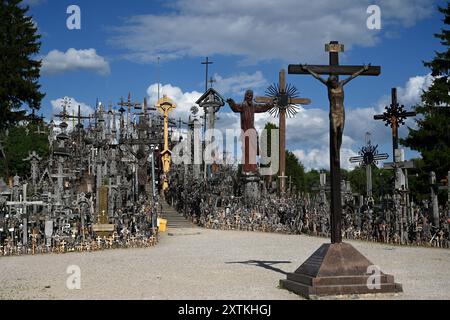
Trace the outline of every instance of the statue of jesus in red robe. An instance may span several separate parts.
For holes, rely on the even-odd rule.
[[[268,111],[274,107],[274,104],[259,104],[253,103],[253,90],[246,90],[244,100],[241,104],[236,104],[233,99],[227,99],[227,103],[228,103],[233,112],[241,114],[242,143],[243,166],[242,171],[244,173],[257,173],[256,157],[258,148],[257,135],[254,125],[254,113],[263,113]]]

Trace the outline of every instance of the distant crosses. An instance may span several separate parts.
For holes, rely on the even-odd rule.
[[[266,91],[266,97],[256,97],[255,101],[259,103],[272,103],[276,98],[276,103],[272,109],[268,112],[275,117],[279,117],[279,161],[280,165],[279,172],[280,173],[279,180],[280,194],[283,195],[286,191],[286,158],[285,154],[286,144],[286,115],[289,117],[294,117],[297,112],[296,104],[308,105],[311,103],[310,99],[306,99],[298,97],[298,91],[296,87],[290,84],[286,84],[285,77],[285,70],[281,69],[279,75],[279,84],[272,84]]]
[[[348,160],[352,163],[359,163],[366,168],[366,177],[367,183],[366,187],[367,197],[368,201],[372,201],[373,194],[372,183],[372,165],[376,165],[379,161],[388,159],[389,155],[385,153],[381,154],[378,153],[378,145],[372,145],[370,139],[371,135],[368,131],[366,134],[366,145],[361,148],[359,152],[359,157],[353,157]]]
[[[391,105],[384,108],[386,110],[383,114],[374,116],[374,120],[380,120],[384,121],[386,126],[391,126],[392,131],[393,145],[393,158],[394,162],[397,162],[395,158],[396,151],[399,147],[398,129],[400,125],[404,125],[407,118],[416,116],[416,112],[406,112],[404,105],[399,105],[397,98],[397,89],[393,87],[391,92],[392,98]]]
[[[130,125],[131,119],[131,108],[140,108],[141,106],[141,104],[137,102],[132,102],[131,99],[131,93],[129,93],[128,96],[128,100],[125,102],[124,102],[122,97],[121,101],[117,105],[122,107],[121,110],[118,111],[122,113],[126,110],[122,110],[123,107],[127,107],[127,126],[126,130],[128,134],[129,133],[131,124]]]
[[[210,59],[207,57],[206,57],[205,61],[201,62],[201,64],[205,65],[206,68],[205,73],[205,93],[208,89],[208,66],[214,62],[208,60]]]
[[[37,181],[39,173],[39,162],[43,159],[33,150],[29,155],[27,158],[23,159],[23,161],[29,161],[31,165],[31,173],[32,185],[34,189],[34,193],[36,194],[37,188]]]

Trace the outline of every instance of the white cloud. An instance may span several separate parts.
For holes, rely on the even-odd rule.
[[[163,56],[166,60],[189,56],[233,55],[241,57],[245,63],[255,63],[259,61],[275,59],[292,62],[308,61],[315,62],[319,59],[317,53],[324,51],[324,43],[338,39],[349,49],[354,46],[373,46],[382,38],[382,32],[367,29],[366,21],[369,16],[366,12],[367,6],[374,4],[372,0],[315,1],[301,0],[250,0],[246,1],[238,0],[217,1],[199,0],[179,0],[168,6],[171,11],[163,14],[138,15],[126,18],[124,25],[111,28],[113,34],[109,42],[127,50],[126,56],[135,61],[156,61],[156,56]],[[428,0],[388,0],[377,3],[381,9],[383,25],[407,27],[413,25],[419,20],[429,16],[433,9]]]
[[[43,59],[42,72],[49,74],[54,74],[77,70],[86,70],[93,71],[102,75],[106,75],[110,73],[110,68],[109,64],[104,57],[98,55],[95,49],[82,49],[78,50],[70,47],[66,52],[55,50],[50,51]]]
[[[306,170],[317,169],[324,169],[329,170],[330,162],[330,158],[329,147],[325,147],[320,148],[316,148],[310,149],[306,151],[304,149],[294,150],[293,152],[298,158],[305,167]],[[352,149],[343,147],[341,150],[341,168],[348,170],[356,167],[356,164],[349,163],[349,158],[359,155],[354,151]]]
[[[95,111],[94,108],[87,104],[82,102],[78,102],[75,98],[71,97],[66,97],[71,100],[66,109],[69,115],[78,115],[78,106],[80,106],[80,116],[88,116],[93,115]],[[64,98],[59,98],[51,101],[52,109],[52,115],[56,115],[60,114],[63,110],[63,106]],[[69,131],[73,129],[73,120],[67,120],[68,125],[69,125],[68,129]],[[56,124],[61,123],[61,120],[55,116],[54,120]],[[77,120],[74,121],[77,122]]]
[[[426,90],[430,87],[433,82],[433,78],[430,73],[424,76],[419,76],[411,77],[407,82],[405,88],[398,88],[398,94],[399,102],[404,105],[409,107],[410,106],[415,106],[421,102],[421,96],[424,90]]]
[[[200,97],[203,93],[195,91],[189,92],[184,92],[178,87],[174,86],[170,84],[160,85],[160,97],[166,95],[175,102],[177,106],[175,110],[169,116],[176,119],[182,118],[183,122],[187,120],[189,116],[191,107],[196,105],[195,103]],[[150,106],[154,106],[156,104],[158,97],[158,84],[156,83],[149,86],[147,90],[147,94],[149,98],[148,102]]]
[[[257,71],[253,74],[241,73],[237,75],[226,78],[224,78],[218,74],[215,74],[213,78],[216,82],[214,84],[214,89],[223,94],[227,94],[238,95],[243,97],[246,90],[251,89],[255,90],[263,87],[267,87],[268,83],[264,77],[261,71]]]

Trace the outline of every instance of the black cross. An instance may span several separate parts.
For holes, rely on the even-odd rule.
[[[383,114],[374,116],[374,120],[380,120],[384,121],[386,126],[391,126],[392,130],[393,146],[393,159],[395,163],[396,161],[395,152],[399,147],[398,129],[400,125],[404,125],[407,118],[416,116],[416,112],[406,112],[404,105],[399,105],[397,98],[397,88],[392,88],[391,94],[392,96],[391,105],[384,108],[386,110]]]
[[[342,221],[341,184],[340,159],[340,150],[336,150],[335,144],[332,142],[336,140],[334,130],[330,130],[330,161],[331,185],[332,189],[331,196],[331,215],[330,219],[331,225],[331,243],[341,243],[342,241],[341,225]],[[339,52],[344,51],[344,46],[336,41],[332,41],[324,47],[329,54],[329,65],[308,65],[308,69],[318,74],[324,74],[333,75],[337,77],[340,75],[353,75],[364,68],[364,66],[343,66],[339,65]],[[305,70],[303,65],[289,65],[288,72],[290,74],[311,74],[306,70]],[[378,66],[370,66],[360,75],[369,76],[379,76],[381,68]]]
[[[210,59],[207,57],[206,56],[206,60],[200,63],[206,65],[206,69],[205,82],[205,93],[208,89],[208,68],[209,64],[213,64],[213,62],[208,60]]]

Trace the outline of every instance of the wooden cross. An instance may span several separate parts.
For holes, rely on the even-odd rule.
[[[100,236],[99,235],[96,239],[98,247],[100,248],[101,246],[101,240],[102,240]]]
[[[32,255],[36,254],[35,253],[36,240],[38,235],[35,230],[34,228],[33,231],[33,232],[31,236],[32,236]]]
[[[108,239],[109,248],[111,248],[113,244],[114,239],[115,238],[111,235]]]
[[[210,80],[208,81],[210,84],[210,88],[213,88],[213,83],[218,81],[216,81],[216,80],[211,77],[210,76]]]
[[[416,112],[406,112],[403,105],[399,105],[397,98],[397,89],[392,87],[391,96],[391,105],[385,108],[387,110],[382,114],[374,116],[374,120],[380,120],[384,121],[386,126],[391,126],[392,130],[393,146],[393,158],[394,162],[397,162],[395,155],[396,150],[399,148],[399,144],[398,131],[399,126],[405,124],[405,118],[417,116]]]
[[[161,153],[163,165],[163,192],[169,187],[168,180],[168,174],[170,170],[171,162],[171,153],[169,149],[169,113],[176,108],[176,104],[169,98],[165,94],[161,99],[156,102],[156,108],[163,114],[164,120],[164,148]]]
[[[341,88],[343,96],[343,86],[351,80],[360,75],[367,76],[378,76],[382,69],[378,66],[354,66],[356,65],[345,66],[339,65],[339,52],[344,52],[344,46],[336,41],[332,41],[325,46],[325,51],[329,52],[329,65],[308,65],[306,69],[304,65],[289,65],[288,74],[310,74],[319,79],[324,83],[326,82],[318,75],[330,75],[327,84],[332,82],[332,75],[337,83]],[[340,166],[340,146],[336,142],[339,136],[332,128],[332,121],[330,121],[330,160],[331,186],[332,190],[331,195],[331,215],[330,219],[331,229],[331,243],[342,243],[342,235],[341,231],[342,221],[341,177]],[[350,75],[343,83],[339,83],[339,75]],[[333,106],[332,101],[330,101],[330,107]],[[328,89],[329,93],[334,89]]]
[[[65,244],[66,244],[65,240],[62,240],[60,243],[60,251],[64,253],[65,249]]]
[[[285,71],[284,69],[281,69],[279,73],[279,81],[278,90],[276,98],[277,98],[277,107],[279,111],[279,153],[280,191],[281,195],[285,193],[286,183],[286,159],[285,155],[286,141],[286,112],[289,106],[297,104],[305,105],[309,105],[312,101],[310,99],[302,98],[296,98],[290,97],[286,90]],[[259,103],[273,103],[273,97],[256,97],[255,101]]]

